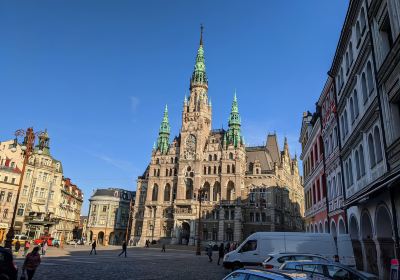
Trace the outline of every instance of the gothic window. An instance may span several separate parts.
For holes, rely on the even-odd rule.
[[[231,181],[229,181],[227,187],[227,200],[230,201],[235,199],[235,194],[234,183]]]
[[[209,161],[212,161],[212,155],[209,155],[208,158]]]
[[[207,168],[208,167],[204,166],[204,175],[208,174],[207,173]]]
[[[165,171],[165,176],[168,176],[169,175],[169,171],[168,167]]]
[[[218,174],[221,174],[221,166],[218,166]]]
[[[229,175],[230,171],[230,165],[227,165],[227,172]]]
[[[235,165],[233,163],[232,168],[232,173],[235,173]]]
[[[193,183],[192,179],[186,179],[186,199],[193,199]]]
[[[211,166],[208,166],[208,174],[211,174]]]
[[[152,194],[152,201],[157,201],[158,199],[158,186],[156,183],[153,187]]]
[[[170,201],[170,199],[171,189],[170,184],[166,184],[164,191],[164,201]]]
[[[229,153],[229,159],[232,160],[233,160],[233,153]]]
[[[215,165],[213,168],[213,174],[216,174],[217,172],[216,173],[217,169]]]
[[[218,155],[214,154],[214,161],[217,161],[217,156]]]
[[[170,163],[174,163],[174,160],[171,156]]]
[[[156,159],[156,164],[159,164],[160,162],[159,158]]]
[[[169,172],[169,176],[172,176],[172,169],[170,169]]]
[[[157,172],[157,177],[161,176],[160,175],[160,169],[158,169]]]
[[[174,176],[178,175],[177,174],[177,170],[178,169],[174,168]]]

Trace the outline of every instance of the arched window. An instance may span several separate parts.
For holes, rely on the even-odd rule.
[[[156,164],[159,164],[160,162],[159,158],[156,159]]]
[[[369,95],[371,95],[374,89],[374,85],[372,71],[371,63],[369,61],[367,64],[367,77],[368,89]]]
[[[172,176],[173,173],[172,168],[169,170],[169,176]]]
[[[345,165],[345,169],[346,177],[345,175],[346,181],[346,185],[348,189],[350,186],[349,170],[348,162],[346,162]]]
[[[353,92],[354,106],[355,120],[358,117],[359,113],[358,95],[357,91],[355,89]]]
[[[155,168],[153,174],[154,172],[154,176],[157,176],[157,170]]]
[[[352,64],[354,59],[353,56],[353,49],[352,42],[350,42],[349,45],[349,53],[350,65]]]
[[[353,185],[354,180],[353,179],[353,175],[352,170],[353,172],[352,165],[352,161],[350,157],[349,162],[349,171],[350,185]]]
[[[160,169],[158,169],[157,172],[157,177],[161,176],[160,175]]]
[[[361,82],[361,87],[363,99],[364,104],[367,104],[365,103],[369,100],[368,99],[367,85],[366,80],[365,73],[362,73]]]
[[[217,169],[215,165],[213,169],[213,174],[216,174],[217,173]]]
[[[221,166],[218,166],[218,174],[221,174]]]
[[[352,97],[351,96],[349,100],[350,106],[350,112],[351,120],[353,123],[355,119],[354,106],[354,102]]]
[[[359,21],[357,21],[356,26],[356,33],[357,45],[357,49],[359,45],[359,43],[361,40],[361,30]]]
[[[166,184],[164,191],[164,201],[170,201],[171,195],[171,189],[170,184]]]
[[[233,153],[229,153],[229,159],[233,160]]]
[[[211,166],[208,166],[208,174],[211,174]]]
[[[382,149],[380,137],[379,127],[378,129],[377,125],[374,129],[374,141],[375,145],[376,161],[378,163],[382,161],[383,160]]]
[[[364,176],[365,174],[365,165],[364,156],[363,147],[361,144],[359,149],[360,161],[360,168],[361,176]]]
[[[232,173],[235,173],[235,165],[233,163],[232,168]]]
[[[171,157],[170,159],[170,163],[174,163],[174,158]]]
[[[209,155],[208,160],[211,161],[212,161],[212,155]]]
[[[230,173],[230,165],[227,165],[227,173]]]
[[[204,175],[208,174],[207,173],[207,168],[208,167],[204,166]]]
[[[168,176],[169,174],[169,169],[167,167],[165,171],[165,176]]]
[[[217,161],[217,156],[218,155],[214,154],[214,161]]]
[[[157,201],[158,199],[158,185],[156,184],[154,184],[152,192],[152,201]]]
[[[357,180],[360,179],[361,175],[360,168],[360,163],[359,152],[357,151],[355,152],[355,156],[356,172],[356,176]]]
[[[193,183],[192,179],[188,178],[190,179],[186,179],[186,199],[193,199]]]
[[[360,13],[360,17],[361,27],[362,33],[364,33],[364,29],[366,28],[366,21],[364,8],[362,8]]]
[[[370,161],[370,166],[371,168],[375,166],[376,162],[374,148],[374,144],[372,134],[369,134],[368,139],[368,145]]]

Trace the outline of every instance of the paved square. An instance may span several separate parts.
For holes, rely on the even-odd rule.
[[[98,248],[97,255],[89,255],[90,249],[89,247],[78,246],[78,248],[65,248],[65,250],[51,248],[46,256],[43,257],[41,264],[36,272],[34,279],[43,280],[92,279],[194,279],[221,279],[230,272],[216,264],[217,256],[217,252],[214,253],[212,263],[208,263],[208,258],[204,253],[200,256],[195,256],[194,251],[167,249],[167,253],[163,253],[157,248],[128,248],[128,258],[117,257],[121,250],[117,247]],[[20,271],[24,259],[19,256],[16,261]]]

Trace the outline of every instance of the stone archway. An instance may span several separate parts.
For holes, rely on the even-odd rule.
[[[184,245],[188,245],[190,236],[190,226],[188,222],[183,222],[182,225],[181,230],[179,243]]]
[[[109,235],[109,244],[112,245],[116,245],[115,235],[114,232],[111,232]]]
[[[393,232],[392,221],[390,213],[385,205],[381,205],[377,207],[375,224],[380,225],[376,229],[376,235],[379,246],[379,264],[381,272],[380,275],[383,276],[383,279],[389,279],[390,263],[391,259],[395,258]]]
[[[358,223],[356,218],[353,214],[350,218],[349,227],[349,233],[351,238],[353,249],[356,264],[356,268],[359,270],[363,270],[363,260],[362,247],[361,243],[359,239],[359,228]]]
[[[102,231],[101,230],[98,234],[98,236],[97,243],[101,245],[104,245],[104,232]]]
[[[227,185],[227,196],[226,200],[228,201],[232,201],[236,199],[235,194],[235,187],[233,182],[231,181],[229,181]]]
[[[213,201],[219,201],[221,198],[221,186],[219,182],[215,182],[213,188]]]
[[[329,232],[329,229],[328,222],[329,221],[325,220],[324,227],[324,232],[327,233]]]
[[[373,231],[371,219],[369,214],[366,209],[361,216],[361,235],[365,254],[366,262],[364,265],[364,270],[373,274],[378,275],[377,256],[377,252],[375,243],[373,239]]]
[[[338,224],[339,224],[338,229],[338,233],[339,235],[343,234],[347,234],[346,233],[345,225],[343,219],[340,219],[339,217]]]
[[[337,234],[337,229],[336,224],[334,220],[331,221],[330,232],[333,237],[334,237],[334,238],[336,242]]]

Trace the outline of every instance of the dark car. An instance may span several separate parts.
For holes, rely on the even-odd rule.
[[[13,260],[13,256],[10,250],[2,247],[0,247],[0,280],[17,280],[18,270],[16,265]]]

